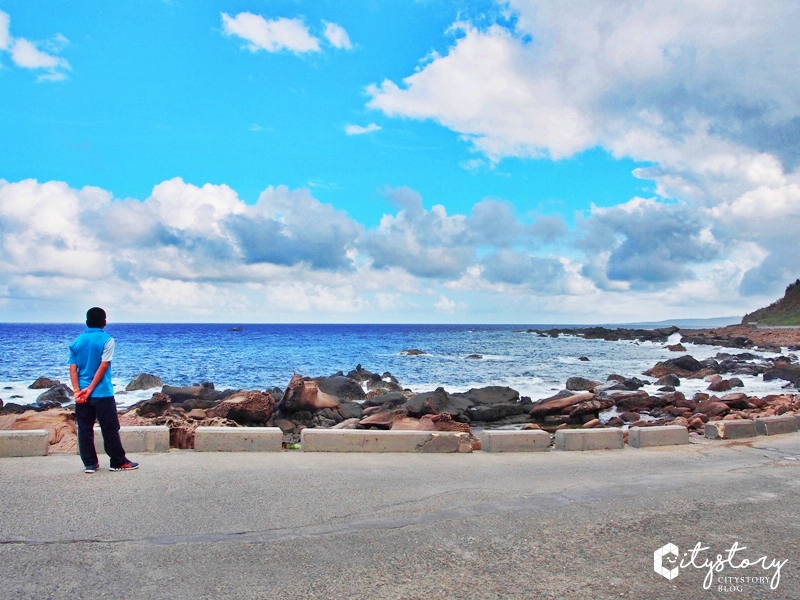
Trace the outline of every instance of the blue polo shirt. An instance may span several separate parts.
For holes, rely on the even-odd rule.
[[[110,362],[113,357],[115,343],[113,337],[100,328],[88,328],[69,345],[70,357],[68,363],[77,365],[80,388],[84,389],[90,385],[99,367],[101,362]],[[97,398],[114,396],[114,392],[111,380],[111,364],[105,374],[90,396]]]

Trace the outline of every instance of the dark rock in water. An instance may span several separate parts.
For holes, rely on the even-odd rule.
[[[10,402],[3,405],[2,412],[5,414],[20,414],[24,412],[29,409],[25,406],[15,403]]]
[[[766,381],[777,379],[781,379],[792,382],[796,381],[800,376],[800,366],[799,366],[786,362],[775,363],[774,368],[765,371],[762,378]]]
[[[49,389],[57,385],[60,385],[61,381],[50,379],[46,377],[38,377],[27,389]]]
[[[484,357],[480,354],[470,354],[465,357],[465,359],[481,359]]]
[[[601,385],[601,382],[581,377],[570,377],[567,381],[565,386],[567,390],[576,391],[587,391],[597,386]]]
[[[414,356],[423,355],[427,354],[427,352],[417,349],[408,349],[401,351],[400,355],[409,356]]]
[[[320,390],[325,393],[336,397],[341,401],[363,400],[366,395],[361,385],[356,381],[347,377],[322,377],[313,379],[318,385]],[[377,379],[381,380],[379,374]]]
[[[362,405],[364,408],[369,407],[382,406],[386,405],[393,406],[399,406],[403,404],[407,401],[408,397],[404,394],[400,392],[392,392],[373,397],[366,400]]]
[[[580,356],[578,360],[584,362],[589,362],[590,360],[589,358],[585,356]]]
[[[232,328],[228,328],[227,331],[232,332],[242,332],[244,328],[240,327],[230,327]]]
[[[670,335],[680,330],[675,326],[667,328],[651,329],[634,329],[622,328],[610,329],[602,327],[551,329],[544,332],[553,337],[557,337],[561,334],[582,337],[585,339],[601,339],[609,341],[630,340],[661,342],[666,342]],[[543,333],[536,330],[528,330],[532,333]]]
[[[625,381],[626,377],[616,374],[612,374],[607,377],[607,381],[616,381],[621,383]]]
[[[37,397],[36,403],[42,405],[48,402],[55,402],[59,404],[71,402],[73,399],[73,390],[64,384],[57,384],[46,391]]]
[[[371,380],[374,373],[371,372],[363,368],[361,364],[358,364],[355,369],[347,373],[346,377],[354,380],[360,382]]]
[[[21,399],[25,397],[21,395],[20,395],[11,395],[11,398],[14,399]]]
[[[679,387],[680,385],[680,379],[676,375],[672,374],[668,374],[656,380],[656,385],[668,386]]]
[[[275,405],[275,400],[270,394],[258,391],[239,391],[216,406],[206,411],[209,418],[225,418],[242,425],[262,426],[272,417]]]
[[[466,392],[456,393],[451,395],[455,397],[465,398],[474,405],[489,405],[503,403],[515,403],[519,401],[519,392],[507,386],[489,386],[481,388],[473,388]]]
[[[678,343],[678,344],[669,345],[665,348],[670,351],[677,352],[684,352],[687,350],[686,349],[682,344]]]
[[[6,390],[11,390],[14,388],[11,386],[4,386],[3,389]]]
[[[463,397],[453,396],[447,393],[443,388],[439,387],[435,391],[418,394],[410,398],[402,407],[407,408],[409,416],[418,417],[427,414],[432,414],[449,413],[454,420],[467,423],[470,421],[470,415],[468,409],[472,406],[472,402]]]
[[[173,403],[177,404],[192,399],[198,399],[204,391],[203,387],[199,385],[179,387],[175,387],[167,385],[162,387],[161,393],[168,396]]]
[[[676,387],[667,385],[668,386],[665,386],[658,388],[658,391],[665,392],[674,392]]]
[[[708,390],[717,392],[726,391],[730,390],[732,386],[731,385],[730,380],[723,379],[713,382],[708,386]]]
[[[402,391],[403,388],[397,383],[392,381],[386,381],[381,378],[377,379],[378,380],[372,379],[367,382],[367,388],[371,391],[376,390],[380,390],[386,392],[397,392]]]
[[[688,354],[677,358],[657,363],[653,368],[643,373],[646,375],[659,378],[669,374],[673,374],[681,377],[685,377],[701,371],[704,367],[702,363],[698,361]]]
[[[130,391],[145,390],[163,386],[163,382],[160,377],[150,374],[142,373],[134,377],[126,387],[126,391]]]
[[[635,377],[626,379],[622,384],[626,389],[633,391],[637,390],[644,386],[649,384],[651,382],[641,380]]]
[[[57,401],[53,400],[46,400],[33,404],[27,405],[27,407],[36,411],[39,412],[51,409],[52,408],[61,408],[61,403]]]

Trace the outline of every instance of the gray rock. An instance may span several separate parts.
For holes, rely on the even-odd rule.
[[[36,402],[37,404],[42,405],[49,403],[55,402],[59,404],[71,402],[73,399],[73,390],[64,384],[57,384],[38,396]]]
[[[666,386],[679,387],[680,385],[680,380],[678,376],[673,374],[668,374],[656,380],[656,385]]]
[[[465,398],[451,395],[446,392],[443,388],[439,387],[435,391],[418,394],[412,397],[402,406],[408,410],[409,416],[418,417],[427,414],[449,413],[455,421],[468,422],[472,419],[468,409],[472,406],[472,402]]]
[[[317,382],[319,389],[323,392],[337,397],[341,402],[357,400],[363,400],[366,395],[359,382],[348,377],[338,376],[333,377],[322,377],[312,379]]]
[[[126,391],[130,391],[145,390],[163,386],[163,382],[161,378],[151,374],[142,373],[133,378],[126,387]]]
[[[49,389],[55,386],[60,384],[60,381],[47,378],[48,377],[38,377],[27,389]]]
[[[452,394],[451,396],[465,398],[475,405],[490,405],[502,403],[514,403],[519,401],[520,397],[518,391],[506,386],[489,386],[481,388],[473,388],[466,392]]]
[[[408,398],[406,395],[400,392],[392,392],[373,397],[364,401],[363,407],[381,406],[388,405],[388,407],[395,407],[404,404]]]
[[[601,382],[587,379],[582,377],[570,377],[567,381],[565,386],[567,390],[576,391],[588,391],[597,386],[601,385]]]

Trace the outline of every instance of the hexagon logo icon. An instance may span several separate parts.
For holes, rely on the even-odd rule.
[[[665,558],[670,555],[674,555],[675,559],[669,562],[675,562],[679,556],[679,550],[677,546],[671,543],[668,543],[654,552],[654,571],[669,580],[673,579],[679,575],[679,567],[677,566],[672,569],[667,568],[663,563]]]

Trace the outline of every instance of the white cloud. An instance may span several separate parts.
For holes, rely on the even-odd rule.
[[[223,31],[226,35],[234,35],[246,40],[248,49],[252,52],[263,50],[270,52],[277,52],[283,50],[288,50],[295,53],[316,52],[320,50],[319,41],[316,37],[312,36],[304,22],[300,18],[288,19],[283,17],[271,20],[267,20],[262,16],[246,12],[242,12],[233,17],[221,12]]]
[[[455,310],[457,306],[455,302],[449,299],[443,295],[440,295],[439,300],[434,304],[434,308],[440,312],[452,314]]]
[[[324,35],[330,44],[336,48],[349,50],[353,48],[349,37],[345,29],[336,23],[322,21],[325,25]]]
[[[371,123],[365,127],[351,124],[345,125],[345,132],[347,136],[360,135],[365,134],[381,130],[381,127],[375,123]]]
[[[69,62],[65,59],[56,55],[69,44],[69,40],[60,33],[56,34],[52,39],[41,43],[50,53],[40,50],[35,43],[23,38],[13,38],[10,34],[10,18],[7,13],[0,11],[0,50],[10,51],[13,62],[18,66],[26,69],[45,70],[37,76],[37,81],[60,81],[66,78],[64,71],[71,68]]]
[[[388,80],[368,86],[368,106],[392,117],[434,120],[460,135],[494,163],[510,156],[560,159],[599,145],[614,155],[653,164],[633,174],[654,181],[659,197],[680,200],[679,206],[657,201],[629,205],[637,210],[597,210],[579,227],[586,254],[582,271],[605,290],[643,286],[652,291],[677,285],[681,277],[703,282],[701,265],[710,270],[739,243],[754,243],[766,257],[744,274],[736,274],[744,292],[777,293],[800,273],[800,259],[785,249],[797,245],[786,231],[795,217],[800,181],[800,95],[800,71],[789,69],[800,52],[800,15],[791,1],[730,0],[725,2],[635,0],[599,8],[587,0],[565,3],[554,0],[510,0],[508,7],[516,19],[513,28],[495,24],[481,29],[468,22],[456,22],[450,30],[456,38],[445,54],[431,53],[417,70],[398,83]]]
[[[9,27],[10,19],[8,14],[0,10],[0,50],[4,50],[8,49],[11,39],[9,32]]]

